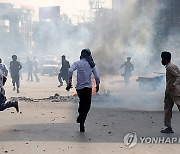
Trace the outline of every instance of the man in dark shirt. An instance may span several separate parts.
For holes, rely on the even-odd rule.
[[[60,73],[58,75],[58,79],[60,83],[61,84],[57,87],[61,87],[63,84],[63,83],[62,79],[66,81],[66,84],[68,84],[68,73],[70,66],[69,61],[67,61],[65,55],[63,55],[62,58],[62,66],[60,70]]]
[[[6,67],[2,62],[2,59],[0,57],[0,68],[3,74],[3,75],[7,76],[8,72],[7,68]]]
[[[19,112],[19,108],[18,103],[17,101],[7,101],[6,99],[4,87],[3,88],[4,83],[3,78],[4,80],[3,76],[4,76],[2,71],[0,69],[0,111],[3,111],[8,108],[13,107],[15,108],[17,112]]]
[[[12,56],[12,61],[10,63],[10,69],[9,67],[10,71],[13,85],[13,91],[15,91],[17,87],[17,92],[18,94],[19,92],[19,79],[20,75],[19,72],[22,68],[22,66],[18,60],[17,62],[17,56],[15,55]],[[16,84],[16,88],[15,87]]]
[[[120,68],[120,70],[123,66],[124,68],[124,73],[122,75],[124,78],[125,85],[128,85],[129,83],[129,78],[130,78],[132,74],[131,74],[134,69],[134,67],[132,63],[130,62],[131,58],[132,57],[127,57],[127,61],[125,62],[124,63]]]
[[[7,79],[8,71],[6,67],[2,62],[2,59],[0,57],[0,70],[2,71],[3,77],[3,87]]]

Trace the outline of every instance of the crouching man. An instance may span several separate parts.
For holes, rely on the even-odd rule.
[[[0,72],[0,111],[3,111],[8,108],[13,107],[15,108],[18,113],[19,111],[19,109],[18,102],[16,101],[13,102],[11,101],[6,102],[5,91],[3,86],[4,84],[3,78],[3,74],[1,70]]]
[[[174,133],[171,126],[172,113],[172,109],[174,105],[174,103],[176,104],[180,112],[180,72],[179,68],[175,65],[171,63],[171,53],[166,51],[165,51],[161,53],[162,63],[162,65],[164,65],[166,69],[166,86],[164,102],[164,125],[168,128],[166,128],[163,130],[161,130],[161,133]]]
[[[96,82],[96,92],[100,91],[99,90],[100,79],[98,73],[97,69],[94,62],[89,49],[83,49],[81,52],[80,60],[73,63],[69,70],[69,83],[67,87],[66,86],[66,90],[68,90],[71,88],[72,84],[72,76],[74,71],[77,70],[77,81],[76,90],[80,101],[79,102],[79,107],[78,109],[79,115],[77,118],[77,123],[80,123],[80,132],[85,132],[85,129],[84,124],[88,113],[90,109],[91,104],[92,88],[91,77],[92,73],[94,74]]]

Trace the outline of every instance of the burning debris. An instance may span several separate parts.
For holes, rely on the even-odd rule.
[[[116,102],[120,102],[121,100],[120,96],[118,95],[112,94],[110,90],[108,89],[109,90],[104,90],[104,92],[102,93],[95,93],[97,94],[93,95],[92,100],[92,102],[99,103],[107,103],[111,102],[115,103]]]
[[[14,100],[22,101],[33,102],[45,101],[56,102],[67,102],[71,101],[76,102],[77,97],[75,96],[60,96],[60,95],[56,93],[54,96],[49,96],[51,97],[36,99],[38,98],[33,99],[35,98],[21,97],[12,97],[9,99]]]

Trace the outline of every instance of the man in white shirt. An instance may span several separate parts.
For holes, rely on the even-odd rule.
[[[36,56],[34,56],[33,67],[33,73],[36,79],[36,82],[39,82],[40,80],[37,75],[39,70],[39,62]]]
[[[72,84],[72,76],[74,71],[77,70],[77,82],[76,89],[79,99],[80,99],[79,104],[79,110],[78,108],[79,115],[77,118],[77,123],[80,123],[80,132],[85,132],[85,129],[84,124],[88,113],[90,109],[91,104],[92,88],[92,84],[91,77],[92,73],[94,74],[96,82],[96,92],[100,91],[99,90],[100,79],[99,76],[98,72],[92,57],[89,49],[83,49],[81,52],[80,60],[73,63],[69,70],[69,83],[67,87],[66,86],[66,90],[68,90],[71,88]]]

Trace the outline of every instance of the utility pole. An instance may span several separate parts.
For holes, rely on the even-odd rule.
[[[95,16],[95,14],[97,14],[99,10],[103,8],[102,4],[103,5],[104,2],[105,4],[105,0],[89,0],[90,12],[90,17],[92,20]]]

